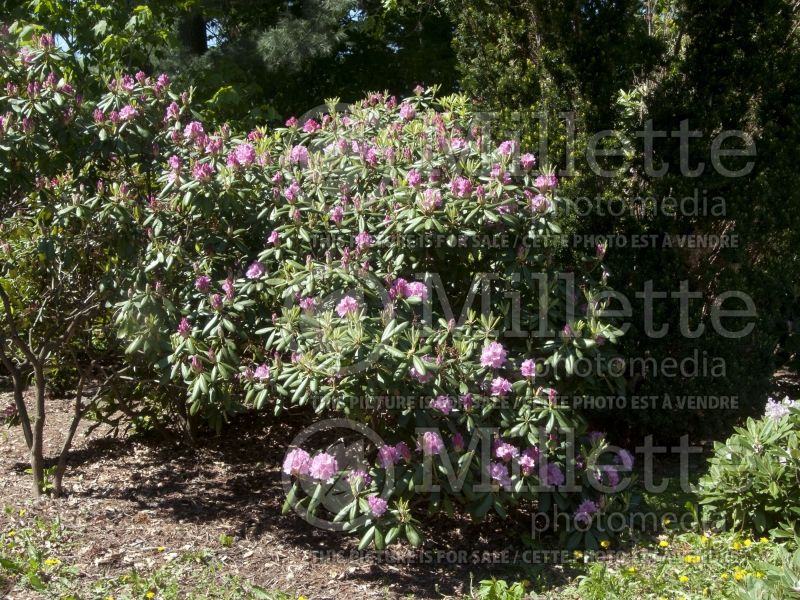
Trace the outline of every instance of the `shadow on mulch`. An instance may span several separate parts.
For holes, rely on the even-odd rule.
[[[530,531],[530,519],[520,512],[510,517],[520,521],[516,528],[496,518],[477,523],[465,518],[440,519],[427,531],[429,543],[422,552],[405,546],[384,556],[356,557],[357,537],[315,528],[293,513],[281,517],[284,494],[280,468],[285,450],[295,433],[308,424],[308,417],[276,420],[267,416],[248,414],[237,419],[222,436],[206,438],[198,448],[170,446],[157,439],[125,438],[93,438],[71,453],[67,477],[73,481],[98,464],[103,472],[113,471],[119,475],[111,486],[81,486],[66,498],[101,499],[128,503],[140,510],[154,510],[179,527],[181,523],[212,525],[219,522],[232,527],[231,535],[257,543],[261,540],[278,539],[307,555],[325,557],[334,549],[337,559],[367,568],[353,569],[347,580],[379,587],[392,583],[394,593],[432,597],[468,591],[472,575],[476,582],[490,575],[519,579],[530,576],[531,572],[520,558],[523,550],[517,537],[509,538],[508,531]],[[477,558],[475,552],[488,553],[494,558]],[[547,579],[564,576],[550,572]],[[18,463],[15,468],[23,469],[28,466]]]

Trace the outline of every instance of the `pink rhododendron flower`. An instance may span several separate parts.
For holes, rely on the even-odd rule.
[[[169,121],[179,120],[180,108],[178,104],[173,101],[168,107],[165,114],[165,119]]]
[[[187,338],[190,335],[191,327],[187,318],[183,317],[180,322],[178,326],[177,330],[181,337]]]
[[[213,166],[209,163],[196,163],[192,170],[192,175],[195,180],[202,182],[206,182],[210,180],[213,175],[214,171]]]
[[[473,190],[472,184],[469,179],[459,176],[452,180],[450,186],[451,193],[455,196],[461,198],[468,198],[471,194]]]
[[[420,186],[422,181],[422,177],[420,173],[415,169],[411,169],[408,173],[406,177],[406,181],[409,187],[415,188]]]
[[[195,283],[195,287],[199,292],[204,293],[208,292],[210,288],[211,282],[211,278],[207,275],[201,275],[196,278]]]
[[[319,130],[320,126],[318,122],[313,119],[308,119],[303,126],[303,131],[306,133],[313,133]]]
[[[268,238],[268,243],[273,244],[271,245],[276,246],[279,244],[280,240],[280,235],[278,231],[277,230],[273,230]]]
[[[295,179],[290,185],[284,192],[284,195],[288,202],[292,203],[299,197],[301,189],[299,184]]]
[[[534,359],[527,359],[521,363],[520,371],[523,377],[530,378],[534,377],[536,372],[536,367]]]
[[[519,449],[515,446],[501,440],[497,440],[494,449],[495,457],[505,462],[508,462],[519,455]]]
[[[544,467],[540,468],[540,478],[543,485],[548,486],[560,486],[564,484],[565,478],[562,470],[556,463],[549,463]]]
[[[248,143],[244,143],[237,146],[231,153],[228,158],[228,166],[247,166],[251,165],[255,162],[256,156],[254,147]]]
[[[367,501],[371,515],[376,518],[380,518],[386,511],[388,507],[388,502],[384,499],[374,495],[368,497]]]
[[[223,302],[222,298],[219,294],[215,294],[211,296],[210,301],[212,307],[216,310],[220,310],[223,306]]]
[[[296,127],[298,124],[298,120],[295,116],[291,116],[286,120],[285,125],[287,127]]]
[[[459,452],[463,451],[465,448],[465,443],[463,437],[461,433],[457,433],[452,436],[451,441],[454,449]]]
[[[373,244],[373,238],[365,231],[361,231],[355,238],[355,242],[358,249],[362,249],[367,248]]]
[[[497,462],[492,462],[489,466],[489,474],[492,480],[505,488],[510,487],[512,482],[509,473],[508,468],[505,464]]]
[[[515,142],[511,140],[507,140],[502,142],[499,146],[497,150],[499,154],[506,156],[510,155],[514,152],[515,146]]]
[[[534,471],[535,465],[538,460],[539,454],[539,449],[536,447],[530,447],[523,451],[518,461],[522,471],[523,475],[528,476]]]
[[[286,455],[282,469],[285,474],[292,476],[303,476],[308,475],[311,463],[310,455],[305,450],[298,448],[292,450]]]
[[[309,154],[308,150],[305,146],[301,145],[297,145],[292,148],[290,155],[290,161],[295,164],[303,166],[307,166],[309,159]]]
[[[184,138],[188,140],[194,141],[198,139],[199,137],[204,136],[204,129],[201,123],[197,121],[191,121],[184,129]]]
[[[586,523],[590,522],[593,514],[597,512],[597,505],[592,501],[587,499],[582,502],[577,509],[574,516],[576,521]]]
[[[430,212],[441,207],[443,203],[441,191],[434,188],[428,188],[423,193],[421,204],[424,211]]]
[[[434,431],[427,431],[422,434],[420,441],[420,447],[423,453],[428,456],[441,454],[444,449],[444,443],[439,433]]]
[[[558,180],[556,175],[541,175],[536,178],[534,185],[537,188],[541,190],[546,190],[555,188],[558,184]]]
[[[137,109],[130,105],[126,105],[120,110],[119,115],[120,119],[124,121],[131,121],[137,117],[139,113],[138,113]]]
[[[395,449],[398,457],[406,461],[411,461],[411,450],[405,442],[400,442],[395,445]]]
[[[345,296],[339,303],[336,308],[336,312],[339,316],[343,318],[347,315],[353,313],[357,311],[359,307],[358,303],[355,298],[349,296]]]
[[[339,224],[343,221],[344,211],[343,209],[339,204],[331,210],[330,217],[331,221],[337,224]]]
[[[629,471],[633,468],[634,462],[634,457],[628,450],[624,449],[620,449],[618,454],[615,458],[615,462],[622,465],[624,470]]]
[[[483,348],[481,355],[480,363],[482,367],[500,368],[503,366],[506,360],[507,354],[502,344],[496,342],[492,342]]]
[[[414,119],[416,115],[415,109],[410,103],[405,102],[401,104],[399,112],[400,116],[403,120],[408,121]]]
[[[530,202],[530,207],[533,212],[541,213],[546,211],[549,206],[549,201],[542,194],[538,194],[533,196]]]
[[[204,371],[204,367],[199,356],[197,355],[193,355],[190,360],[190,365],[192,369],[195,373],[200,373]]]
[[[529,153],[525,153],[520,158],[520,165],[522,169],[527,171],[533,168],[536,163],[536,159],[534,155]]]
[[[396,448],[391,446],[382,446],[378,451],[378,462],[382,468],[386,469],[398,462],[399,456]]]
[[[262,381],[269,381],[271,374],[271,370],[269,366],[265,364],[260,364],[256,369],[254,373],[254,377]]]
[[[304,311],[308,312],[312,312],[316,309],[317,303],[316,299],[312,297],[304,297],[299,301],[299,305]]]
[[[266,271],[266,270],[263,264],[257,261],[251,263],[246,272],[246,277],[249,279],[258,279],[262,277]]]
[[[411,297],[416,298],[423,300],[427,299],[428,295],[428,291],[427,286],[424,282],[411,282],[406,284],[404,292],[405,292],[405,296],[411,298]]]
[[[491,393],[493,396],[497,396],[501,397],[506,395],[512,390],[512,386],[510,382],[506,379],[502,377],[498,377],[493,379],[491,383]]]
[[[607,482],[608,487],[615,488],[619,485],[620,479],[618,472],[616,467],[609,465],[604,465],[600,467],[600,474],[605,474]]]
[[[445,415],[449,415],[453,407],[453,403],[450,397],[446,395],[440,395],[430,402],[430,407],[440,412]]]
[[[338,470],[338,465],[335,457],[325,452],[323,452],[315,456],[312,460],[309,469],[309,475],[313,478],[325,482],[333,478]]]
[[[360,480],[364,485],[368,485],[372,480],[368,473],[362,469],[354,469],[348,474],[347,479],[352,482],[357,484]]]
[[[222,287],[223,291],[225,291],[226,297],[229,300],[233,300],[235,293],[235,289],[232,278],[229,277],[223,282]]]
[[[205,153],[212,155],[216,155],[220,153],[222,149],[223,145],[223,140],[218,137],[213,137],[208,139],[205,145]]]

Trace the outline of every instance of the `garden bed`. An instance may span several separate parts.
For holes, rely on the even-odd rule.
[[[358,538],[317,530],[293,514],[280,516],[284,495],[281,485],[280,464],[293,428],[264,416],[246,418],[235,424],[237,433],[210,440],[194,450],[166,446],[163,442],[106,437],[109,430],[102,426],[86,437],[87,422],[82,426],[71,454],[63,499],[47,499],[31,505],[26,446],[18,428],[3,430],[0,447],[4,459],[0,475],[3,506],[14,509],[0,516],[0,530],[20,530],[37,515],[48,521],[59,520],[75,544],[75,555],[68,560],[85,582],[139,570],[152,570],[187,553],[207,550],[228,572],[267,589],[278,589],[313,598],[337,598],[357,593],[359,598],[415,596],[421,598],[441,598],[442,594],[458,596],[469,592],[471,574],[476,582],[487,575],[518,577],[524,565],[513,566],[515,549],[496,522],[477,526],[465,520],[444,522],[438,531],[432,531],[423,556],[409,548],[392,547],[388,560],[356,553]],[[47,425],[48,448],[56,448],[71,417],[69,401],[55,398]],[[560,569],[554,569],[547,577],[559,577]],[[0,405],[10,400],[7,394],[0,396]]]

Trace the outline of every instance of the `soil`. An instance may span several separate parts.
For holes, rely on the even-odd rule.
[[[359,598],[438,598],[468,594],[471,584],[492,575],[517,580],[532,572],[518,553],[525,549],[506,532],[530,531],[530,516],[522,513],[509,515],[519,523],[511,527],[498,519],[478,524],[466,519],[441,519],[425,532],[428,540],[422,553],[405,545],[392,547],[391,560],[357,552],[357,537],[316,529],[294,513],[280,515],[285,496],[281,480],[281,465],[287,445],[309,420],[307,416],[273,418],[264,414],[240,416],[221,436],[207,436],[200,447],[177,446],[139,436],[112,436],[105,425],[87,434],[91,422],[83,421],[70,454],[62,499],[46,497],[35,503],[31,502],[27,452],[20,428],[0,429],[0,507],[26,508],[29,517],[58,518],[81,544],[72,562],[88,580],[118,575],[153,565],[187,551],[210,550],[229,572],[267,589],[303,595],[312,600],[342,598],[352,594]],[[52,455],[59,450],[71,418],[71,407],[68,399],[49,399],[45,446]],[[776,398],[800,390],[800,378],[795,371],[779,371],[776,375]],[[545,566],[543,575],[553,584],[565,581],[570,574],[561,565]],[[14,528],[13,516],[1,513],[0,528]],[[11,404],[11,394],[0,392],[0,407]],[[234,538],[230,546],[220,542],[221,534]]]
[[[19,427],[0,430],[0,490],[0,506],[26,507],[28,517],[58,518],[81,544],[72,562],[85,578],[118,576],[134,568],[153,567],[153,557],[167,559],[179,552],[211,549],[216,559],[222,561],[229,573],[266,588],[301,594],[313,600],[342,598],[354,593],[360,598],[394,598],[398,597],[439,598],[469,593],[471,577],[477,582],[491,575],[521,578],[514,549],[499,522],[486,521],[481,526],[466,520],[442,520],[436,528],[428,531],[424,554],[407,546],[392,546],[391,559],[357,553],[357,537],[316,529],[295,514],[280,515],[284,497],[280,470],[286,446],[304,422],[249,415],[232,424],[228,434],[204,440],[202,447],[174,447],[161,441],[122,436],[109,438],[109,428],[103,425],[86,436],[90,422],[84,421],[75,440],[64,482],[64,497],[31,502],[27,450]],[[46,427],[46,448],[52,455],[59,450],[72,414],[69,399],[50,399]],[[12,516],[1,514],[0,527],[13,528]],[[11,395],[0,393],[0,407],[11,403]],[[234,537],[230,548],[219,541],[222,535]],[[549,578],[562,576],[558,565],[550,570]],[[492,552],[490,556],[475,560],[475,552]]]

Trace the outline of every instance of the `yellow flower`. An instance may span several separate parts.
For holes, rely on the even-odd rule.
[[[304,596],[300,596],[299,595],[298,600],[309,600]]]
[[[166,548],[162,546],[159,546],[157,549],[158,552],[161,553],[165,552]]]
[[[637,571],[636,567],[634,566],[632,566],[627,569],[627,572],[631,574],[635,574]]]
[[[703,592],[703,596],[708,596],[709,594],[709,590],[708,588],[704,588],[702,594]]]
[[[583,552],[579,550],[575,550],[573,553],[574,557],[577,559],[579,559],[583,557],[584,556]]]
[[[148,591],[145,595],[147,599],[151,599],[155,598],[156,594],[154,592],[150,591]]]
[[[721,579],[723,580],[727,580],[729,577],[728,573],[722,573],[720,576]]]
[[[44,564],[48,566],[56,566],[62,563],[59,559],[52,558],[49,558],[44,561]]]
[[[661,540],[658,545],[662,548],[666,548],[669,546],[669,542],[665,540]]]
[[[738,569],[734,572],[734,578],[736,581],[740,581],[744,579],[746,573],[744,570]]]
[[[16,536],[16,533],[13,529],[6,534],[10,537],[12,537]]]
[[[742,546],[740,542],[737,541],[732,544],[731,548],[736,551],[741,550]]]
[[[751,546],[753,542],[749,539],[748,539],[744,541],[744,546],[747,547]]]
[[[20,517],[24,517],[26,514],[26,510],[24,509],[20,509],[19,514]]]
[[[689,577],[685,575],[682,575],[678,578],[681,583],[685,583],[689,581]]]
[[[670,524],[673,521],[669,518],[664,518],[663,520],[663,524],[666,526]]]
[[[600,546],[604,549],[607,549],[611,546],[610,541],[606,540],[604,540],[600,542]]]
[[[701,545],[705,545],[709,544],[710,540],[710,538],[704,535],[700,537],[700,541]]]
[[[698,555],[687,555],[683,558],[685,562],[691,564],[697,564],[701,562],[702,558]]]
[[[768,543],[769,541],[767,537],[760,537],[759,540],[760,543]]]
[[[760,571],[756,571],[755,573],[755,577],[758,578],[762,578],[764,577],[764,573]]]

